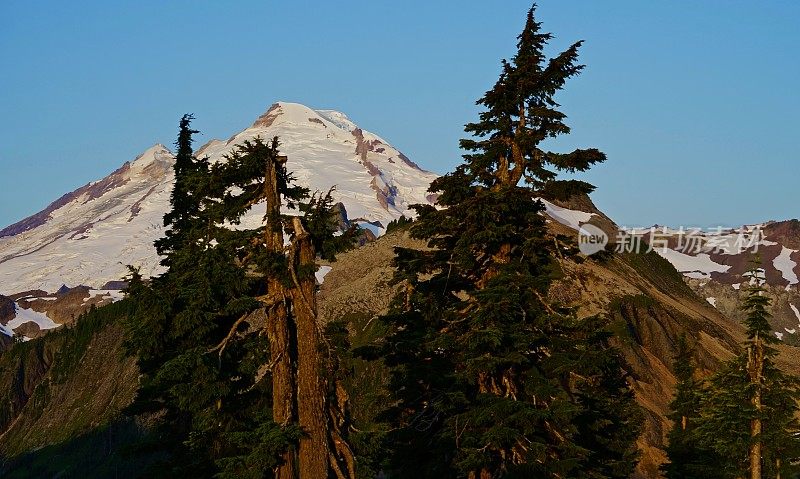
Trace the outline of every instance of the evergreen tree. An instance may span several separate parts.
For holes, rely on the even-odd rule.
[[[300,471],[309,464],[331,469],[346,461],[341,450],[333,448],[329,454],[296,456],[310,440],[330,442],[324,359],[318,354],[324,339],[318,336],[313,308],[307,315],[300,303],[314,305],[314,270],[317,250],[330,259],[352,234],[333,239],[332,203],[329,194],[309,198],[308,189],[295,185],[293,176],[285,169],[286,157],[279,155],[277,138],[268,143],[258,139],[236,146],[224,161],[212,165],[205,159],[196,159],[191,151],[190,115],[181,120],[171,212],[164,219],[171,226],[166,237],[156,243],[160,253],[164,254],[168,272],[146,283],[134,270],[129,291],[135,307],[127,323],[127,345],[137,355],[143,379],[131,413],[156,412],[163,415],[160,444],[171,456],[153,476],[206,477],[285,477],[298,461]],[[258,228],[225,227],[240,224],[242,216],[260,202],[266,202],[265,224]],[[301,408],[282,417],[286,391],[297,391],[312,398],[304,402],[291,395],[288,400]],[[276,352],[274,331],[292,334],[291,346]],[[313,415],[318,424],[306,420],[304,403],[319,404]],[[291,383],[284,384],[279,365],[288,366]],[[301,215],[292,217],[280,213],[281,204]],[[290,236],[291,248],[284,248],[284,232]]]
[[[669,461],[661,467],[667,479],[686,479],[723,478],[722,459],[703,441],[696,431],[700,420],[704,390],[703,382],[696,378],[696,369],[692,357],[694,352],[687,342],[684,334],[678,340],[678,348],[673,367],[677,381],[675,397],[671,403],[668,418],[674,423],[668,437],[666,451]]]
[[[194,134],[199,132],[191,128],[191,121],[195,118],[190,114],[185,114],[180,120],[178,138],[175,143],[176,148],[175,163],[173,168],[175,173],[175,182],[170,199],[171,210],[164,217],[164,225],[167,229],[164,237],[156,240],[155,244],[158,254],[164,257],[162,264],[168,267],[171,256],[168,254],[185,245],[191,229],[195,226],[200,207],[199,198],[192,191],[194,182],[198,180],[197,176],[206,166],[204,162],[198,160],[194,155],[192,146]]]
[[[582,70],[576,59],[579,42],[548,62],[542,51],[552,35],[543,33],[530,10],[512,62],[504,62],[499,82],[477,102],[486,108],[479,121],[465,127],[475,138],[461,141],[466,162],[432,183],[430,191],[439,193],[439,209],[417,205],[418,218],[411,226],[411,235],[428,240],[429,250],[396,249],[397,280],[405,285],[384,320],[393,330],[379,352],[394,369],[390,387],[396,402],[384,415],[393,427],[388,443],[393,449],[391,469],[400,477],[628,477],[635,466],[635,440],[639,431],[639,417],[618,356],[610,346],[600,318],[578,321],[572,311],[553,304],[545,298],[556,270],[539,197],[561,198],[593,189],[588,183],[559,181],[548,168],[565,171],[582,171],[606,157],[597,150],[578,150],[565,156],[540,149],[541,141],[569,132],[554,96],[567,80]]]
[[[702,424],[699,428],[703,438],[724,459],[725,471],[729,477],[749,477],[755,479],[766,477],[790,477],[797,472],[797,463],[800,456],[800,426],[797,421],[800,386],[796,378],[781,371],[774,362],[778,351],[772,346],[778,342],[770,329],[768,307],[771,301],[765,294],[763,274],[756,258],[754,267],[750,272],[751,282],[742,305],[746,315],[747,340],[744,351],[727,363],[712,379],[710,393],[703,406]]]
[[[465,131],[478,138],[461,139],[461,148],[473,153],[465,155],[466,164],[459,166],[456,171],[459,175],[464,174],[472,181],[490,186],[499,184],[517,185],[522,178],[541,196],[559,199],[567,199],[575,194],[590,193],[595,188],[587,183],[575,180],[558,180],[556,171],[574,172],[587,170],[594,164],[605,161],[606,155],[596,149],[579,149],[567,154],[550,152],[539,147],[547,139],[570,133],[570,129],[564,122],[566,115],[559,111],[555,96],[568,79],[578,74],[585,67],[577,63],[580,40],[554,58],[547,60],[544,54],[544,48],[554,35],[541,31],[541,23],[536,21],[531,8],[522,33],[518,37],[518,51],[510,62],[503,60],[501,76],[493,88],[476,103],[486,108],[480,115],[480,121],[466,125]]]
[[[247,231],[229,235],[219,225],[222,213],[208,207],[215,192],[222,188],[219,166],[213,175],[207,160],[195,158],[191,148],[193,131],[190,126],[191,116],[185,114],[180,123],[175,169],[176,180],[171,200],[172,209],[165,216],[166,236],[155,243],[168,268],[167,273],[146,282],[134,271],[129,291],[135,307],[126,325],[126,341],[131,352],[137,356],[142,378],[137,398],[130,409],[131,413],[155,413],[164,415],[161,426],[153,436],[160,439],[161,447],[170,454],[169,460],[151,473],[155,476],[208,477],[218,470],[216,461],[241,454],[238,447],[227,436],[263,430],[268,421],[253,421],[270,401],[269,389],[253,382],[258,365],[267,361],[267,349],[256,341],[242,341],[219,355],[208,353],[238,319],[258,309],[260,303],[252,297],[258,286],[237,261]],[[273,427],[270,445],[261,444],[261,449],[283,450],[298,437],[298,431]],[[274,454],[260,458],[272,467],[280,462],[280,456]],[[227,177],[234,174],[232,166],[225,169]]]

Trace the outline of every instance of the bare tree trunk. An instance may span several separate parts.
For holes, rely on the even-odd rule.
[[[760,417],[762,409],[762,394],[763,374],[764,352],[763,343],[760,337],[756,336],[755,340],[748,359],[750,363],[748,368],[750,373],[750,379],[752,383],[756,385],[755,392],[752,399],[752,403],[756,411],[756,417],[751,420],[751,438],[759,437],[751,444],[749,452],[751,479],[762,479],[762,473],[761,469],[762,443],[760,436],[762,432],[762,422]]]
[[[270,361],[272,365],[272,389],[273,403],[272,407],[273,419],[278,425],[285,426],[294,421],[295,415],[294,394],[295,384],[291,361],[292,353],[291,337],[288,323],[286,303],[281,302],[268,309],[266,327],[270,345]],[[295,451],[291,448],[283,454],[283,464],[279,466],[276,472],[276,479],[296,479]]]
[[[299,452],[299,471],[301,479],[327,479],[330,468],[330,452],[325,386],[322,380],[322,359],[320,351],[321,340],[316,319],[315,290],[315,276],[307,273],[297,279],[299,284],[293,291],[294,316],[296,321],[298,358],[297,373],[298,421],[305,435],[300,439]],[[293,218],[293,225],[295,236],[296,261],[291,259],[300,269],[313,268],[315,261],[315,252],[310,236],[305,230],[299,218]]]
[[[750,457],[751,479],[761,479],[761,440],[759,439],[752,444],[750,450]],[[760,435],[762,431],[762,426],[760,418],[756,418],[751,421],[751,437],[755,437]],[[753,403],[759,411],[760,409],[761,395],[759,390],[754,396]]]
[[[270,346],[270,361],[272,374],[273,420],[284,427],[295,420],[295,402],[294,398],[295,380],[292,365],[293,350],[292,343],[292,333],[289,322],[286,287],[274,278],[268,278],[267,283],[267,296],[281,299],[267,307],[265,327]],[[283,238],[280,214],[280,196],[278,191],[275,165],[268,161],[265,174],[264,195],[266,202],[266,224],[264,242],[267,250],[277,255],[283,255]],[[282,455],[283,462],[275,471],[277,479],[296,479],[297,475],[295,456],[296,452],[291,448]]]
[[[269,338],[273,396],[273,420],[283,426],[297,422],[304,433],[297,449],[291,448],[282,455],[283,463],[275,469],[277,479],[326,479],[333,473],[340,479],[350,479],[355,477],[353,453],[342,438],[338,425],[333,421],[334,411],[328,404],[323,372],[325,363],[320,347],[323,340],[317,322],[314,275],[308,272],[314,267],[316,255],[311,237],[303,226],[300,217],[292,220],[294,235],[288,259],[289,269],[294,285],[289,287],[274,277],[267,278],[267,297],[271,300],[267,305],[265,331]],[[267,163],[263,195],[267,205],[264,243],[268,251],[278,256],[285,255],[283,232],[284,222],[280,214],[280,202],[275,164]],[[277,161],[285,161],[285,157],[279,157]],[[302,276],[298,277],[298,270],[302,271]],[[341,406],[346,407],[346,399]]]

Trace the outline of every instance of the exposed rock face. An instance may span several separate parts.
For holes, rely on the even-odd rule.
[[[35,390],[42,380],[51,366],[55,350],[42,343],[37,342],[34,347],[13,364],[8,365],[9,369],[0,374],[0,382],[3,386],[2,391],[5,401],[5,414],[0,415],[0,430],[4,433],[13,422],[21,413]],[[0,356],[0,361],[4,360],[4,356]]]
[[[131,217],[126,221],[130,222],[141,212],[142,204],[147,198],[155,192],[157,185],[155,185],[149,190],[139,199],[130,207]]]
[[[281,110],[281,106],[279,103],[275,103],[263,114],[252,124],[252,128],[267,128],[271,126],[275,120],[279,117],[282,112]]]
[[[124,356],[121,327],[112,324],[101,328],[86,339],[86,344],[64,335],[48,336],[26,344],[25,354],[14,356],[0,353],[0,454],[5,459],[24,452],[78,438],[87,431],[102,426],[119,417],[122,409],[132,401],[136,390],[138,373],[134,358]],[[77,356],[75,364],[64,364],[64,351]]]
[[[345,206],[340,201],[333,206],[334,215],[335,213],[338,229],[343,231],[348,229],[351,225],[347,213]]]
[[[34,339],[39,337],[44,334],[44,333],[36,323],[30,321],[24,323],[19,326],[14,330],[16,333],[28,338]]]
[[[93,307],[102,306],[122,297],[122,293],[116,289],[102,290],[92,290],[87,287],[81,286],[74,288],[63,286],[57,293],[51,294],[37,290],[29,291],[17,294],[10,297],[0,296],[0,325],[7,326],[0,335],[0,352],[3,345],[12,343],[11,334],[31,339],[40,337],[63,324],[71,325],[84,313]],[[12,332],[9,322],[17,318],[18,314],[23,314],[22,318],[14,322]],[[24,321],[26,317],[32,320]]]
[[[385,181],[382,173],[368,158],[369,152],[380,153],[385,153],[386,149],[378,146],[384,143],[380,140],[376,138],[370,140],[366,140],[363,132],[360,128],[356,128],[351,132],[356,139],[356,145],[355,152],[360,158],[361,162],[372,177],[370,182],[370,186],[376,193],[376,198],[383,207],[388,210],[389,206],[395,206],[395,198],[397,194],[397,189]],[[409,161],[404,162],[415,169],[420,169],[417,165]],[[406,158],[403,154],[399,152],[398,157]],[[391,157],[387,161],[394,163]]]
[[[111,293],[98,290],[92,290],[84,285],[73,288],[66,288],[61,290],[55,295],[42,295],[18,300],[21,307],[28,308],[45,314],[56,323],[69,325],[73,324],[80,315],[89,310],[92,306],[99,307],[111,303],[113,299]]]
[[[791,249],[800,250],[800,221],[796,219],[786,221],[770,222],[764,227],[765,236],[769,239]]]
[[[104,290],[123,290],[127,289],[128,285],[128,281],[108,281],[99,289]]]
[[[11,298],[4,296],[0,295],[0,324],[5,325],[15,317],[15,309],[14,302]]]
[[[42,225],[46,222],[52,212],[73,201],[77,195],[77,190],[64,195],[52,203],[42,211],[0,230],[0,237],[16,235],[32,229]]]
[[[373,316],[386,311],[393,296],[393,292],[400,286],[391,286],[389,283],[395,270],[393,264],[395,246],[425,249],[424,242],[410,238],[404,231],[386,234],[376,241],[337,256],[337,261],[330,265],[334,268],[326,276],[319,293],[318,315],[323,322],[340,319],[350,314],[365,314]]]

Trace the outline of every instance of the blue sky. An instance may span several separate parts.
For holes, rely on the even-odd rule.
[[[9,224],[37,211],[62,194],[105,175],[156,142],[172,145],[180,115],[192,111],[203,134],[197,144],[240,131],[275,101],[282,100],[344,111],[358,124],[386,138],[427,169],[443,173],[461,161],[458,146],[464,124],[476,118],[475,100],[496,81],[500,59],[511,55],[529,3],[522,1],[349,1],[327,2],[256,1],[200,1],[74,2],[2,0],[0,10],[0,225]],[[560,96],[574,133],[550,144],[552,150],[594,146],[606,152],[610,160],[584,176],[599,188],[592,196],[598,206],[622,225],[730,225],[800,216],[796,141],[800,124],[800,29],[800,2],[715,0],[658,2],[635,0],[540,0],[537,16],[554,35],[553,52],[580,38],[586,41],[581,58],[588,68]]]

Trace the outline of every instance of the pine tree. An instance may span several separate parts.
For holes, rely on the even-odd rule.
[[[578,321],[572,312],[545,299],[556,269],[538,196],[560,197],[591,191],[591,184],[559,181],[551,170],[582,171],[606,157],[594,148],[561,155],[540,149],[541,141],[569,132],[554,96],[567,80],[582,70],[576,59],[579,42],[548,62],[541,51],[552,35],[543,33],[530,10],[512,62],[503,62],[500,81],[477,102],[486,108],[479,121],[465,127],[475,138],[461,141],[466,162],[432,183],[430,191],[439,193],[439,209],[417,205],[418,218],[411,227],[411,235],[427,240],[430,250],[396,249],[397,280],[405,285],[384,320],[393,330],[380,351],[393,370],[390,387],[396,402],[384,415],[393,428],[388,441],[393,450],[392,467],[399,477],[628,477],[636,464],[634,442],[639,430],[639,417],[618,356],[610,346],[600,318]]]
[[[702,439],[697,433],[697,429],[701,414],[704,394],[704,383],[696,377],[696,369],[692,358],[694,351],[689,345],[684,334],[679,339],[673,368],[677,381],[675,395],[670,405],[670,413],[667,417],[674,423],[668,437],[666,451],[669,461],[661,467],[667,479],[698,479],[724,477],[721,458]]]
[[[127,342],[130,350],[137,355],[143,376],[138,398],[130,412],[161,411],[164,415],[162,432],[171,459],[163,465],[173,475],[193,477],[266,477],[275,472],[276,477],[322,477],[345,468],[344,477],[351,477],[352,461],[329,399],[331,386],[326,380],[326,360],[321,348],[324,340],[316,323],[314,270],[318,250],[330,260],[353,234],[333,238],[334,223],[330,193],[309,198],[308,189],[297,186],[285,166],[287,158],[279,154],[277,138],[268,143],[258,138],[236,146],[224,161],[212,165],[205,159],[196,159],[191,151],[190,116],[181,120],[175,190],[172,197],[172,210],[164,219],[171,227],[167,236],[156,244],[169,268],[165,274],[146,282],[133,271],[130,293],[136,308],[127,323]],[[242,216],[258,203],[266,203],[265,225],[254,229],[226,227],[240,224]],[[287,216],[281,212],[281,206],[296,210],[300,216]],[[291,239],[288,249],[284,246],[284,233]]]
[[[704,440],[723,458],[728,477],[748,477],[755,479],[766,477],[790,477],[797,472],[797,462],[800,457],[800,426],[797,421],[800,384],[796,378],[781,371],[775,364],[777,350],[772,346],[779,341],[772,335],[768,310],[770,299],[765,293],[763,271],[757,267],[760,262],[757,258],[750,272],[751,282],[742,305],[746,318],[747,339],[743,352],[728,362],[712,379],[710,393],[703,406],[702,424],[699,428]]]
[[[158,239],[155,243],[157,251],[163,257],[162,264],[168,267],[171,256],[168,254],[185,245],[191,230],[195,224],[200,208],[199,198],[192,191],[193,183],[206,165],[194,156],[192,145],[193,135],[199,132],[191,128],[191,123],[194,118],[192,114],[185,114],[180,120],[178,138],[175,143],[176,150],[174,170],[175,174],[175,182],[170,199],[171,210],[164,217],[164,225],[167,229],[163,238]]]
[[[465,131],[479,138],[461,140],[461,148],[474,153],[464,156],[468,163],[459,167],[457,173],[467,175],[471,180],[487,185],[517,185],[522,178],[541,196],[558,199],[567,199],[573,195],[592,192],[594,187],[587,183],[575,180],[558,180],[553,170],[569,172],[585,171],[595,164],[605,161],[606,155],[596,149],[579,149],[567,154],[555,153],[541,149],[540,144],[547,139],[570,133],[570,129],[564,122],[566,115],[559,111],[555,96],[568,79],[580,73],[584,66],[577,63],[578,51],[583,41],[577,42],[552,59],[546,60],[543,50],[553,36],[540,30],[542,23],[536,22],[533,8],[528,13],[526,24],[518,38],[517,53],[510,62],[503,60],[501,75],[493,89],[487,92],[477,103],[487,108],[480,116],[480,121],[466,125]]]
[[[126,340],[129,350],[136,355],[143,375],[137,399],[130,409],[131,413],[155,412],[163,415],[162,427],[152,436],[161,438],[162,447],[171,457],[155,475],[167,474],[191,477],[208,477],[217,469],[217,462],[230,455],[239,455],[239,449],[226,437],[230,434],[263,429],[269,422],[254,423],[252,419],[261,403],[269,403],[270,397],[253,382],[255,364],[266,362],[266,348],[253,341],[242,341],[222,355],[211,354],[210,350],[239,318],[255,311],[260,303],[253,298],[255,282],[237,260],[245,232],[227,235],[219,225],[219,212],[210,207],[214,190],[222,187],[217,174],[211,174],[208,160],[195,158],[191,148],[193,131],[190,126],[192,116],[186,115],[181,119],[175,170],[176,179],[171,201],[172,210],[165,215],[165,225],[169,226],[165,237],[155,243],[168,268],[167,273],[146,282],[134,271],[129,292],[135,306],[126,326]],[[262,445],[262,449],[283,450],[299,436],[296,430],[283,431],[273,425],[270,446]],[[280,457],[274,455],[260,459],[274,466],[280,462]]]

